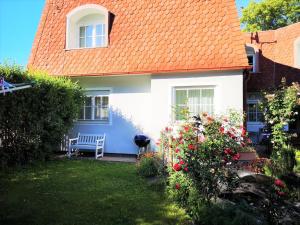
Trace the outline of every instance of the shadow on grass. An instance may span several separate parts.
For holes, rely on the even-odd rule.
[[[183,211],[167,201],[163,193],[151,190],[143,179],[136,175],[135,164],[114,163],[84,160],[66,160],[46,163],[45,165],[36,166],[0,175],[0,224],[45,225],[55,224],[64,225],[80,224],[81,225],[138,225],[185,224],[187,218]]]

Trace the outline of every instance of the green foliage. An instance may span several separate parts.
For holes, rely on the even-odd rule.
[[[169,165],[168,170],[169,170],[168,185],[167,191],[170,198],[177,202],[180,206],[184,208],[194,221],[199,221],[203,204],[208,205],[215,203],[218,197],[224,190],[229,191],[235,186],[237,177],[235,171],[240,154],[239,153],[247,144],[249,140],[246,135],[246,131],[241,123],[243,116],[234,113],[228,117],[213,118],[205,113],[196,120],[189,119],[188,116],[182,116],[185,120],[178,123],[171,127],[166,127],[161,133],[161,139],[159,144],[162,152],[165,156],[165,158]]]
[[[250,32],[254,32],[264,30],[268,30],[275,29],[286,26],[290,24],[295,23],[300,21],[300,4],[299,0],[263,0],[258,2],[251,0],[248,6],[243,9],[242,12],[241,22],[245,25],[244,31]]]
[[[142,156],[140,160],[137,165],[137,171],[139,175],[146,177],[153,177],[159,175],[161,165],[160,161],[156,155],[154,154],[149,154],[149,153],[147,154]]]
[[[252,209],[246,204],[241,203],[236,205],[231,204],[227,203],[220,203],[218,204],[214,204],[210,206],[203,205],[199,208],[198,223],[196,224],[203,225],[241,225],[241,224],[245,225],[249,225],[266,224],[266,222],[264,218]]]
[[[6,80],[13,83],[19,83],[30,82],[34,84],[32,88],[18,91],[4,95],[0,95],[0,138],[2,142],[0,149],[0,162],[3,166],[17,164],[23,164],[35,160],[46,160],[54,151],[58,150],[59,146],[64,134],[67,134],[78,114],[83,101],[83,93],[80,87],[69,79],[61,77],[54,77],[42,72],[26,71],[17,66],[0,65],[0,76]]]
[[[273,149],[271,157],[273,161],[272,169],[275,174],[279,174],[293,171],[293,165],[295,165],[295,149],[290,146],[291,135],[284,131],[284,126],[288,124],[294,120],[295,116],[298,112],[296,110],[299,100],[298,92],[300,91],[300,86],[296,83],[290,86],[285,85],[284,79],[281,86],[278,89],[264,93],[265,98],[263,100],[261,106],[264,111],[265,121],[271,126],[272,130],[272,139]]]

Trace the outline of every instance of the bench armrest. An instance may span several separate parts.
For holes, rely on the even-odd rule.
[[[69,139],[69,143],[72,144],[72,142],[73,142],[77,143],[78,139],[79,138],[71,138],[73,139]]]
[[[96,140],[96,146],[97,146],[103,146],[104,143],[101,145],[98,143],[103,142],[105,141],[103,140],[105,139],[100,139],[102,140]]]

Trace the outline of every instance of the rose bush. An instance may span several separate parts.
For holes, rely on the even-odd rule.
[[[168,187],[169,196],[174,199],[191,214],[194,219],[197,218],[198,205],[209,204],[216,200],[221,191],[230,190],[236,183],[236,172],[237,162],[240,156],[239,152],[250,142],[246,136],[246,132],[242,124],[242,115],[239,120],[234,120],[230,117],[214,117],[204,114],[200,117],[194,118],[193,120],[187,119],[181,122],[168,127],[161,132],[161,138],[158,143],[165,157],[165,161],[168,165],[169,176],[168,179],[169,186]]]

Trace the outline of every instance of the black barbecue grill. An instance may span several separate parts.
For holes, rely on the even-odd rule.
[[[150,143],[150,138],[145,135],[141,134],[138,134],[140,135],[136,135],[134,138],[135,145],[136,144],[139,148],[139,155],[143,150],[145,151]]]

